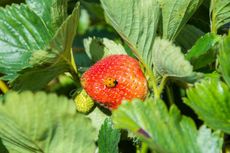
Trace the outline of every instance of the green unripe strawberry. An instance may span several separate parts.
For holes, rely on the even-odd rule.
[[[94,101],[92,99],[86,92],[84,89],[82,89],[79,94],[74,98],[76,99],[74,99],[77,111],[83,113],[87,113],[91,110],[94,105]]]

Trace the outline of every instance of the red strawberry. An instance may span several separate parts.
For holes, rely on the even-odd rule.
[[[136,98],[144,99],[147,93],[147,82],[142,72],[138,61],[135,59],[126,55],[111,55],[99,61],[95,64],[88,70],[85,72],[81,78],[83,88],[85,89],[89,96],[90,96],[96,101],[110,109],[115,109],[120,105],[122,100],[130,100]]]

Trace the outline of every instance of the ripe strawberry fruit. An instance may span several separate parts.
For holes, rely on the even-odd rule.
[[[144,99],[147,93],[147,82],[142,72],[138,61],[130,56],[124,55],[111,55],[99,61],[83,74],[81,78],[82,85],[85,90],[88,94],[93,99],[99,103],[110,109],[115,109],[121,104],[122,100],[130,100],[136,98]]]

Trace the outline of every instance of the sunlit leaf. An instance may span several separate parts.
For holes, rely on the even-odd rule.
[[[118,1],[110,0],[101,0],[102,6],[104,10],[107,20],[115,29],[128,44],[132,50],[141,61],[145,63],[145,65],[149,67],[149,69],[152,67],[151,52],[152,47],[156,33],[159,18],[160,14],[160,8],[158,4],[155,0],[117,0]]]
[[[50,30],[54,33],[55,33],[57,29],[58,29],[66,18],[67,16],[67,1],[65,0],[26,0],[27,5],[39,16],[40,16]]]
[[[43,49],[48,43],[51,38],[51,33],[44,23],[40,17],[36,15],[33,11],[23,4],[19,5],[14,4],[5,8],[0,8],[0,48],[1,46],[0,55],[0,72],[5,74],[5,79],[10,80],[14,79],[17,75],[16,73],[22,69],[29,66],[29,59],[32,53],[37,50]]]
[[[217,32],[217,31],[221,26],[225,25],[225,24],[230,22],[230,1],[228,0],[211,0],[210,12],[211,16],[211,29],[213,32]]]
[[[75,109],[74,102],[63,97],[59,97],[54,94],[47,94],[43,92],[39,92],[35,94],[31,92],[23,92],[20,94],[13,92],[7,94],[4,100],[0,101],[0,112],[1,116],[0,118],[1,122],[0,127],[0,137],[3,143],[8,150],[14,152],[14,151],[26,153],[43,152],[55,153],[60,152],[76,153],[77,152],[95,152],[95,146],[94,141],[96,136],[94,130],[91,125],[91,122],[87,119],[83,115],[76,113]]]
[[[219,60],[221,73],[223,74],[224,79],[230,88],[230,66],[229,68],[230,62],[229,58],[230,56],[230,33],[228,36],[224,37],[220,44],[220,49],[218,58]]]
[[[163,38],[171,40],[174,40],[183,27],[197,9],[200,5],[203,0],[156,0],[159,2],[162,12],[162,19],[161,26],[162,34]]]
[[[31,152],[37,152],[41,153],[42,151],[36,143],[37,142],[33,142],[23,131],[22,132],[16,121],[13,121],[12,119],[1,112],[0,115],[0,119],[1,123],[0,128],[0,137],[4,144],[5,149],[7,148],[12,151],[13,150],[16,152],[30,153]],[[1,149],[0,151],[2,151]]]
[[[94,38],[88,37],[90,38],[84,39],[84,44],[85,50],[90,59],[94,62],[96,62],[101,59],[109,55],[116,54],[127,54],[125,50],[121,44],[118,44],[114,42],[111,40],[104,38]]]
[[[157,71],[157,72],[163,76],[164,75],[179,78],[183,78],[187,80],[193,80],[193,77],[194,79],[196,75],[194,71],[193,73],[193,68],[191,64],[186,60],[183,53],[182,53],[180,48],[175,46],[173,43],[167,40],[156,38],[155,42],[154,43],[152,57],[153,63],[155,67],[154,67]]]
[[[92,123],[92,125],[96,130],[98,136],[102,123],[103,125],[104,121],[108,116],[97,107],[92,111],[92,112],[87,115],[87,117],[91,119]]]
[[[156,152],[167,153],[171,152],[174,153],[215,153],[220,151],[222,146],[222,135],[218,132],[211,133],[210,130],[203,126],[198,131],[192,119],[181,115],[177,107],[173,105],[168,112],[166,105],[160,100],[155,101],[152,99],[148,99],[143,102],[139,100],[134,100],[131,102],[126,102],[121,105],[117,110],[113,111],[112,119],[115,127],[129,130],[138,136],[144,141]],[[204,142],[210,142],[204,146]],[[212,144],[212,148],[208,145],[208,144]]]
[[[220,152],[221,148],[221,147],[223,144],[223,138],[221,141],[220,137],[221,137],[224,135],[219,132],[221,131],[216,131],[212,133],[212,130],[207,128],[206,126],[202,126],[202,128],[201,126],[198,132],[198,136],[197,141],[202,153],[206,153],[204,152],[211,153],[216,153]]]
[[[71,62],[71,49],[73,40],[75,36],[77,25],[79,14],[79,5],[77,5],[72,14],[69,16],[58,30],[54,37],[49,44],[49,47],[45,50],[39,50],[35,52],[31,56],[30,60],[30,64],[34,66],[31,68],[25,69],[19,73],[21,73],[21,75],[13,82],[14,88],[14,89],[19,90],[36,90],[40,89],[55,77],[64,72],[68,71],[72,68],[73,70],[73,66]]]
[[[107,118],[104,122],[102,126],[101,127],[98,138],[98,141],[99,153],[118,153],[118,145],[120,138],[120,132],[119,130],[114,128],[112,123],[111,119]]]
[[[219,129],[227,133],[230,133],[230,118],[229,120],[230,112],[230,91],[226,84],[225,84],[217,79],[208,79],[198,83],[196,83],[194,87],[187,90],[187,96],[189,97],[184,99],[185,103],[191,107],[205,123],[209,126],[214,129]]]

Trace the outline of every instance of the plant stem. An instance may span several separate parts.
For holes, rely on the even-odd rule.
[[[172,88],[168,86],[166,86],[166,91],[167,95],[170,105],[173,105],[174,103],[174,97],[172,92]]]
[[[6,84],[1,80],[0,81],[0,90],[4,93],[5,93],[9,90]]]
[[[146,70],[146,71],[150,78],[149,83],[151,87],[152,85],[154,94],[155,99],[156,99],[160,98],[160,94],[158,88],[157,81],[155,77],[155,76],[152,71],[144,62],[141,58],[139,59],[141,63],[142,63]]]
[[[141,151],[140,153],[147,153],[148,151],[148,145],[146,143],[142,142]]]
[[[74,81],[77,82],[81,83],[80,82],[80,79],[78,75],[78,72],[76,64],[74,58],[72,48],[71,50],[71,58],[70,56],[71,60],[71,61],[69,65],[70,65],[70,72]]]
[[[150,71],[150,76],[151,74],[150,79],[151,86],[153,87],[153,89],[155,99],[159,99],[160,98],[160,94],[161,94],[159,91],[156,79],[153,73]]]
[[[162,92],[167,81],[167,77],[168,78],[165,74],[162,79],[158,89],[159,95],[160,96]]]
[[[210,23],[211,21],[211,32],[215,34],[217,33],[216,21],[216,17],[215,10],[213,10],[213,8],[215,5],[215,0],[211,0],[211,6],[209,7],[211,7],[210,11],[211,9],[210,13],[211,17],[210,16],[211,20]]]

